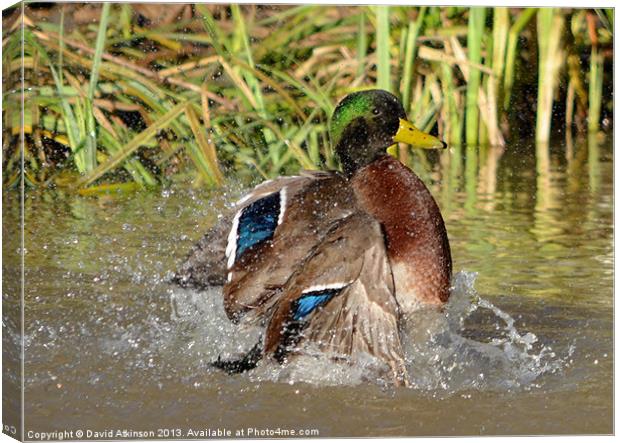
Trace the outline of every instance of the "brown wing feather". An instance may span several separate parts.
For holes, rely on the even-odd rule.
[[[280,298],[281,289],[295,272],[302,267],[316,245],[320,243],[332,225],[353,212],[354,198],[345,178],[335,173],[324,173],[305,178],[304,184],[293,183],[297,188],[286,185],[287,200],[285,213],[282,222],[276,229],[272,238],[251,247],[238,258],[230,269],[230,280],[224,287],[224,303],[226,311],[230,318],[237,320],[246,314],[246,321],[261,321],[266,313],[271,311]]]
[[[394,294],[394,286],[380,225],[369,215],[359,212],[345,219],[327,236],[315,250],[313,256],[287,284],[266,332],[265,354],[275,354],[285,352],[282,348],[290,338],[286,335],[302,330],[293,343],[312,342],[324,351],[353,356],[365,353],[378,357],[391,367],[395,381],[406,382],[406,374],[398,327],[399,310]],[[322,307],[309,314],[309,319],[301,326],[292,319],[294,303],[309,289],[330,286],[338,283],[346,284],[343,290]]]
[[[211,229],[194,245],[173,277],[171,281],[183,287],[189,287],[200,289],[215,285],[225,285],[227,276],[227,266],[225,254],[228,237],[235,213],[259,199],[271,193],[280,191],[283,187],[287,187],[290,195],[295,195],[312,181],[327,178],[329,173],[318,171],[301,171],[300,176],[288,176],[266,181],[258,185],[243,198],[237,202],[233,208],[225,213]]]
[[[287,187],[290,195],[294,195],[313,181],[328,177],[325,172],[303,171],[300,176],[289,176],[279,177],[275,179],[262,182],[242,198],[235,204],[235,210],[239,210],[251,204],[257,200],[265,196],[281,190],[282,188]]]
[[[171,280],[182,287],[190,287],[201,290],[214,285],[220,286],[225,284],[226,280],[226,262],[225,258],[226,238],[235,212],[229,212],[222,217],[193,247]]]

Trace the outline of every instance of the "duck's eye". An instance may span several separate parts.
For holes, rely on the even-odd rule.
[[[374,108],[372,111],[373,115],[377,116],[378,115],[380,114],[380,110],[378,108]]]

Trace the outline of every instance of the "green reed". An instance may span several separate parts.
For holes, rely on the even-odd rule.
[[[140,25],[132,5],[106,3],[97,14],[97,24],[77,24],[68,34],[64,24],[81,6],[66,4],[58,22],[32,20],[27,6],[23,65],[27,75],[24,127],[11,111],[21,105],[15,89],[6,88],[3,96],[5,145],[4,184],[16,183],[18,133],[24,128],[28,184],[35,186],[57,185],[77,189],[84,195],[132,182],[142,189],[172,180],[186,180],[197,186],[219,186],[230,173],[246,180],[295,173],[300,169],[338,168],[327,130],[336,101],[348,93],[362,88],[379,87],[400,95],[410,119],[424,129],[437,132],[458,152],[463,141],[469,146],[465,153],[468,175],[472,180],[478,168],[477,145],[508,145],[515,115],[526,116],[537,129],[537,139],[546,140],[555,121],[552,109],[563,106],[570,126],[587,118],[587,127],[595,131],[612,103],[602,92],[612,79],[605,67],[609,60],[614,16],[607,11],[449,7],[373,7],[279,6],[267,11],[251,5],[194,5],[182,18]],[[7,26],[4,35],[3,67],[6,75],[15,77],[22,65],[19,33],[10,34]],[[426,174],[432,164],[423,152],[411,155],[403,150],[398,157]],[[574,59],[590,55],[590,70],[575,69]],[[68,160],[57,163],[50,151],[68,149]],[[566,67],[559,54],[567,55]]]
[[[411,94],[411,90],[417,44],[417,39],[419,35],[426,12],[427,7],[421,7],[418,13],[417,19],[409,22],[406,34],[406,39],[404,63],[404,68],[402,84],[402,99],[405,109],[409,110],[411,105],[410,100]]]
[[[507,47],[504,78],[503,80],[504,88],[504,110],[509,110],[511,94],[515,78],[515,66],[517,58],[518,40],[525,27],[538,12],[538,8],[528,8],[519,13],[519,14],[510,28],[507,38]]]
[[[388,91],[392,90],[391,84],[390,63],[390,48],[391,50],[390,39],[389,6],[376,6],[376,43],[377,65],[377,87]]]
[[[536,142],[541,143],[549,143],[553,106],[553,96],[558,83],[558,75],[563,56],[560,45],[560,40],[562,35],[563,19],[554,8],[543,8],[538,11],[537,20],[539,57],[538,70],[538,91],[536,125]]]
[[[486,8],[480,7],[475,7],[470,9],[470,15],[468,21],[468,28],[467,41],[469,66],[469,78],[467,84],[466,109],[466,140],[468,145],[476,145],[478,140],[478,135],[479,115],[478,108],[479,102],[480,72],[474,65],[480,64],[481,58],[481,44],[483,39],[484,27],[484,21],[486,12]]]
[[[604,63],[602,55],[597,47],[593,46],[592,48],[590,64],[589,87],[588,127],[588,131],[597,131],[599,128],[600,115],[602,99],[603,75]]]

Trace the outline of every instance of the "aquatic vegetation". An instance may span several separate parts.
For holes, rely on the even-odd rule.
[[[437,131],[456,151],[464,141],[471,147],[504,145],[516,137],[530,136],[536,126],[536,140],[548,143],[551,129],[584,132],[606,128],[613,113],[611,87],[613,16],[612,9],[419,7],[355,7],[181,4],[163,7],[122,4],[59,4],[48,5],[22,4],[4,13],[3,68],[7,82],[3,92],[4,169],[3,180],[8,187],[20,184],[22,156],[25,168],[24,183],[28,186],[60,186],[86,194],[153,187],[162,182],[188,181],[197,186],[219,186],[228,173],[246,180],[272,177],[305,169],[337,168],[338,164],[328,143],[327,122],[338,99],[357,89],[379,86],[400,96],[411,119],[424,131]],[[432,156],[399,150],[399,160],[429,173]],[[477,148],[465,150],[470,171],[477,168]],[[23,92],[23,122],[20,113]]]

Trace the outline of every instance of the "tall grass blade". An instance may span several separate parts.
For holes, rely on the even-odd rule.
[[[102,57],[103,52],[104,52],[107,28],[109,19],[111,3],[104,3],[102,7],[97,37],[96,41],[95,50],[88,91],[88,97],[92,100],[94,96],[97,85]]]
[[[538,8],[526,8],[519,16],[515,22],[510,28],[507,44],[504,81],[504,111],[509,109],[512,90],[512,87],[514,83],[514,75],[516,55],[517,45],[519,36],[525,27],[534,16],[538,10]]]
[[[225,45],[222,43],[226,41],[225,40],[224,36],[217,25],[216,26],[215,20],[212,15],[208,8],[207,4],[197,4],[196,9],[202,16],[204,26],[211,38],[211,42],[210,42],[216,51],[220,56],[226,56],[229,52]]]
[[[220,170],[217,160],[217,155],[214,146],[208,142],[207,138],[204,133],[204,127],[199,122],[198,116],[190,102],[186,108],[186,113],[190,126],[200,150],[192,151],[192,156],[198,170],[202,172],[207,181],[220,186],[223,182],[223,176]]]
[[[389,6],[376,6],[376,18],[377,22],[376,35],[377,70],[377,87],[391,92],[390,61],[390,41]]]
[[[493,75],[488,77],[488,82],[487,95],[489,103],[489,137],[492,144],[497,145],[501,144],[501,133],[499,127],[499,116],[498,103],[502,103],[500,91],[501,79],[503,78],[506,55],[506,48],[509,31],[509,15],[508,8],[502,7],[496,7],[493,12],[493,37],[492,41],[493,53],[491,64]]]
[[[444,136],[447,137],[449,145],[460,145],[462,142],[461,133],[462,135],[463,122],[461,109],[458,106],[457,101],[458,93],[454,85],[454,80],[452,70],[447,63],[442,63],[441,68],[441,82],[444,93],[444,109],[445,107],[444,118],[447,129],[444,130]]]
[[[99,78],[102,56],[105,46],[105,42],[111,4],[105,2],[102,7],[98,32],[96,42],[87,97],[85,109],[86,119],[85,147],[79,154],[82,158],[85,172],[93,171],[97,163],[97,131],[94,116],[92,112],[96,87]]]
[[[129,4],[120,4],[120,26],[122,30],[123,38],[126,39],[131,39],[131,28],[132,6]]]
[[[416,21],[410,21],[407,30],[406,45],[403,76],[402,87],[402,101],[406,111],[409,111],[411,105],[410,100],[411,95],[412,77],[414,70],[414,64],[417,46],[417,40],[426,12],[427,7],[425,6],[420,8]]]
[[[245,21],[241,13],[239,5],[233,4],[231,8],[232,13],[235,24],[236,34],[243,48],[243,52],[245,53],[248,65],[253,69],[255,68],[254,60],[253,59],[248,36],[246,30]],[[245,71],[244,76],[246,82],[252,90],[257,106],[257,110],[262,118],[267,118],[264,101],[259,82],[254,76],[252,72]]]
[[[563,26],[563,19],[555,8],[541,8],[538,13],[537,21],[539,54],[538,87],[537,112],[536,115],[536,140],[538,144],[548,143],[550,134],[553,101],[553,97],[558,81],[558,72],[561,64],[562,54],[560,47],[560,43]]]
[[[480,72],[475,66],[471,66],[469,70],[469,79],[467,84],[466,101],[466,141],[468,145],[476,145],[478,141],[478,125],[479,119],[478,102],[478,98],[480,83]],[[479,64],[481,59],[481,43],[483,39],[484,27],[484,23],[486,12],[486,8],[482,7],[471,7],[468,25],[468,33],[467,38],[468,58],[471,64]]]
[[[593,45],[591,55],[589,83],[588,130],[589,132],[598,131],[599,127],[602,98],[603,74],[603,70],[604,66],[603,61],[603,57],[601,52],[596,45]]]
[[[61,10],[59,29],[59,41],[58,64],[58,71],[60,84],[64,84],[63,73],[63,57],[65,49],[64,40],[64,32],[65,28],[64,23],[65,9],[64,5]]]

